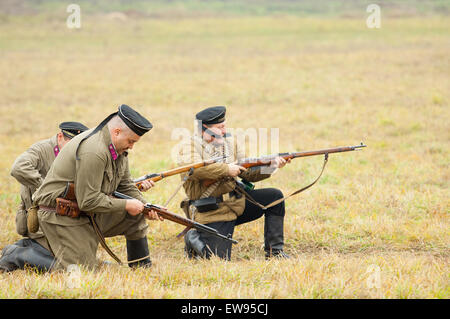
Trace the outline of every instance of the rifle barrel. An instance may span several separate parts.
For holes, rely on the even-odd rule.
[[[288,154],[293,156],[293,158],[299,157],[303,157],[319,155],[343,152],[353,151],[367,146],[362,143],[360,145],[354,146],[339,147],[333,148],[325,149],[310,151],[298,152],[290,153]]]

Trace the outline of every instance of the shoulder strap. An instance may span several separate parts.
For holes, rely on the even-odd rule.
[[[101,130],[116,114],[117,116],[117,112],[111,114],[106,118],[90,133],[80,141],[78,145],[75,154],[76,154],[76,158],[77,160],[81,159],[78,157],[78,149],[83,141],[84,141]]]

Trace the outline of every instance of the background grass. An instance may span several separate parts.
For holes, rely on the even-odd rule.
[[[0,275],[0,298],[383,298],[449,298],[449,102],[450,40],[449,6],[447,1],[379,1],[382,16],[381,29],[367,29],[366,1],[182,1],[79,1],[82,17],[80,30],[66,28],[68,1],[8,1],[0,4],[0,95],[0,248],[20,238],[15,232],[14,216],[19,202],[19,185],[9,174],[13,160],[31,144],[56,133],[58,122],[77,119],[92,128],[123,103],[134,106],[152,121],[154,129],[137,144],[129,156],[133,177],[175,167],[171,152],[180,140],[171,138],[174,128],[193,129],[193,115],[205,106],[226,105],[228,126],[234,128],[280,128],[280,151],[305,150],[354,144],[364,141],[369,147],[360,152],[333,155],[320,183],[286,203],[287,212],[285,230],[286,248],[293,260],[266,262],[263,257],[263,220],[238,227],[234,233],[239,244],[233,247],[233,261],[191,261],[183,257],[183,242],[173,237],[183,228],[170,222],[151,223],[148,237],[154,266],[150,271],[133,271],[113,265],[93,272],[82,270],[80,287],[69,289],[67,273],[39,275],[27,270]],[[308,183],[319,173],[322,159],[317,157],[294,161],[257,187],[278,187],[287,193]],[[145,195],[152,202],[165,203],[180,181],[175,177],[163,181]],[[370,289],[367,284],[371,264],[380,267],[381,288]],[[122,259],[126,259],[123,237],[107,240]],[[184,196],[181,192],[168,206],[179,214],[178,203]],[[110,260],[100,247],[99,259]]]

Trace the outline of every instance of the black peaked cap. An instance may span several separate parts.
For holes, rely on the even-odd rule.
[[[209,107],[201,111],[196,114],[196,119],[200,121],[204,124],[214,124],[221,123],[225,121],[226,107],[224,106],[212,106],[214,107]]]
[[[89,129],[89,128],[79,122],[64,122],[60,123],[59,127],[64,135],[69,138],[72,138],[81,133]]]
[[[130,129],[138,135],[141,136],[147,132],[153,127],[151,123],[137,112],[130,107],[124,104],[118,107],[118,112],[112,113],[107,117],[91,132],[81,140],[76,151],[76,159],[79,160],[78,153],[78,149],[82,142],[98,132],[115,116],[119,116]]]
[[[144,117],[127,105],[123,104],[124,105],[119,106],[118,112],[118,116],[122,119],[129,128],[138,135],[141,136],[153,128],[152,124]]]

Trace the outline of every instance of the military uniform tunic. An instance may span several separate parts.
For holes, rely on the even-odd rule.
[[[70,264],[83,264],[90,267],[96,266],[96,253],[99,241],[90,222],[89,217],[85,216],[74,218],[58,215],[44,207],[56,207],[56,198],[62,196],[68,182],[74,182],[77,201],[80,211],[92,213],[104,236],[108,237],[123,235],[130,240],[140,239],[146,236],[148,226],[142,214],[131,216],[125,210],[126,200],[110,197],[111,193],[116,190],[145,202],[145,200],[133,182],[129,171],[127,153],[120,155],[115,151],[107,125],[97,133],[80,143],[92,130],[87,131],[73,138],[61,151],[47,175],[42,185],[33,196],[34,203],[40,206],[38,213],[39,222],[53,253],[62,266],[66,267]]]
[[[40,141],[34,144],[17,158],[12,167],[11,174],[21,185],[20,192],[21,202],[16,217],[16,229],[19,234],[23,236],[27,236],[33,239],[37,239],[43,237],[41,230],[35,233],[28,233],[27,226],[27,209],[32,206],[32,196],[36,189],[41,185],[49,170],[51,165],[60,151],[57,142],[57,137],[56,135],[51,138]]]
[[[226,163],[216,163],[203,167],[195,169],[192,174],[183,185],[186,194],[190,200],[194,200],[199,199],[208,188],[203,181],[208,180],[220,180],[220,183],[210,195],[214,197],[223,196],[223,202],[219,203],[219,208],[215,210],[202,213],[197,213],[193,216],[187,216],[193,218],[198,222],[204,224],[221,221],[232,221],[242,214],[245,208],[245,196],[238,198],[228,194],[236,188],[236,181],[229,176],[228,164],[245,157],[245,153],[242,147],[239,143],[234,143],[233,138],[228,137],[224,139],[224,144],[216,146],[210,143],[205,142],[200,136],[194,135],[189,142],[182,145],[180,149],[178,160],[178,165],[185,165],[210,159],[219,156],[227,156]],[[257,182],[270,177],[270,174],[262,174],[260,167],[255,167],[247,170],[238,176],[250,182]],[[182,180],[186,174],[182,174],[181,176]]]

